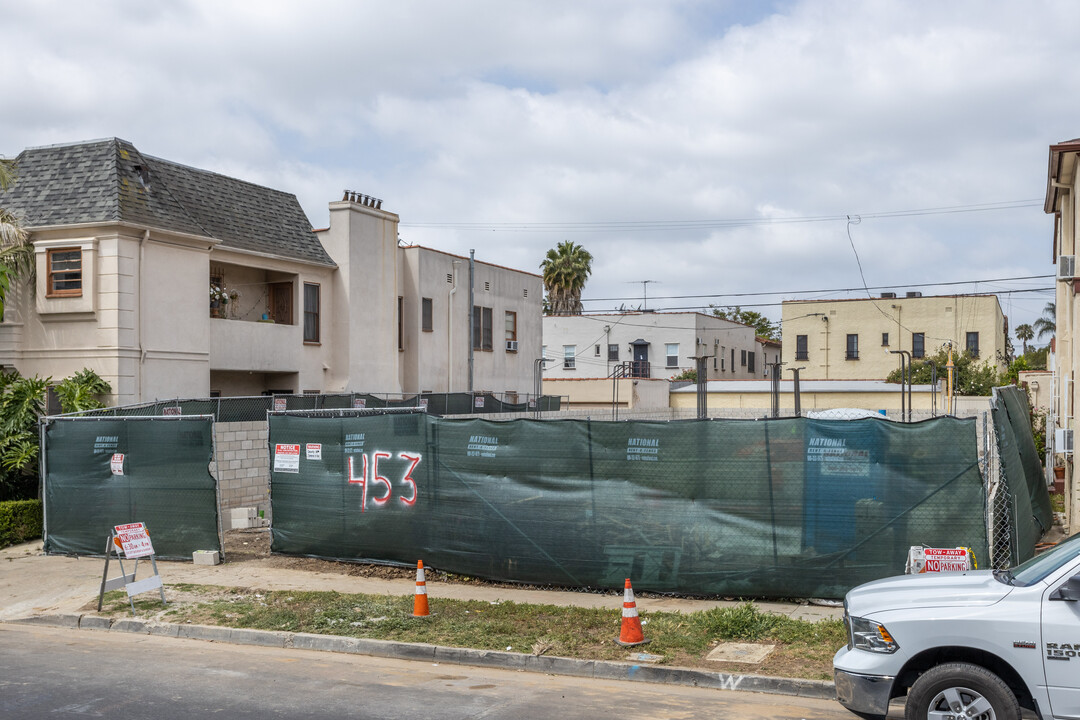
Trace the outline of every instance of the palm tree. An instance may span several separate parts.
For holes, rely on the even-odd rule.
[[[1056,306],[1055,302],[1049,302],[1044,306],[1043,315],[1034,322],[1032,327],[1040,340],[1047,334],[1054,336],[1056,329]]]
[[[1023,353],[1026,357],[1027,351],[1027,342],[1034,338],[1034,330],[1030,324],[1021,324],[1016,327],[1014,333],[1016,338],[1023,343]]]
[[[581,292],[591,271],[592,256],[581,246],[567,240],[548,251],[545,260],[539,265],[543,272],[543,280],[548,296],[550,314],[559,315],[582,314]]]
[[[34,256],[33,247],[29,240],[29,233],[23,228],[15,215],[0,206],[0,318],[3,317],[6,296],[13,280],[21,277],[28,278],[32,277],[34,272]],[[0,158],[0,192],[6,191],[16,182],[16,168],[13,160]]]
[[[0,190],[7,190],[10,186],[14,184],[15,176],[15,164],[13,160],[4,158],[0,158]]]

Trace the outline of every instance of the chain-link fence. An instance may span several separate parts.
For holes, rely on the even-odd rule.
[[[1011,386],[993,389],[990,417],[983,419],[981,466],[984,482],[989,551],[989,566],[998,569],[1011,567],[1033,556],[1036,544],[1051,527],[1053,519],[1048,490],[1034,442],[1030,421],[1030,409],[1025,391],[1017,387]]]
[[[218,422],[244,422],[265,420],[267,413],[273,411],[406,408],[419,408],[433,415],[465,415],[534,414],[559,412],[566,400],[560,396],[507,393],[474,392],[470,393],[432,393],[410,394],[357,393],[285,395],[281,394],[245,397],[174,399],[106,408],[76,414],[81,417],[134,417],[210,415]]]

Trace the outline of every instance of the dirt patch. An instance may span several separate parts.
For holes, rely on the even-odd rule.
[[[268,567],[313,572],[319,572],[357,577],[370,577],[384,579],[415,579],[416,569],[374,564],[369,564],[270,554],[271,534],[268,528],[259,529],[231,530],[225,532],[224,549],[226,562],[243,562],[257,559],[264,560]]]

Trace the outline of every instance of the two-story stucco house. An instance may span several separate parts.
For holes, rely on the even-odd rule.
[[[550,315],[543,317],[545,379],[607,378],[617,371],[629,377],[667,379],[697,367],[694,357],[705,357],[708,380],[737,379],[741,380],[767,377],[767,363],[779,361],[780,344],[757,337],[754,328],[740,323],[697,312],[631,312],[614,314]]]
[[[112,139],[28,149],[17,155],[18,182],[0,197],[0,205],[17,214],[31,233],[38,267],[35,282],[15,286],[0,328],[0,365],[56,379],[90,366],[113,386],[113,401],[120,404],[175,397],[256,395],[271,392],[366,392],[399,393],[462,391],[530,392],[533,385],[532,360],[540,351],[542,281],[538,276],[398,242],[398,217],[371,197],[350,192],[330,206],[330,227],[315,232],[294,195],[143,154],[127,141]],[[476,349],[470,353],[470,328],[477,327]],[[470,311],[470,283],[476,308]]]

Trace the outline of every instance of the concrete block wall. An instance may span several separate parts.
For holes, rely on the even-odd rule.
[[[268,428],[266,421],[215,423],[216,461],[211,464],[211,471],[217,479],[221,505],[219,509],[225,529],[229,529],[229,515],[232,508],[253,507],[264,512],[266,520],[270,521]]]

